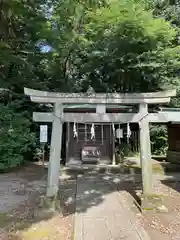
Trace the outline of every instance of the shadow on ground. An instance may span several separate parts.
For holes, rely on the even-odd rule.
[[[77,186],[77,198],[76,203],[78,200],[81,204],[76,205],[77,212],[86,212],[90,208],[99,205],[103,200],[103,196],[117,190],[120,192],[123,191],[129,193],[134,200],[135,205],[139,208],[140,204],[140,199],[137,193],[142,193],[141,167],[130,164],[125,166],[116,168],[101,168],[97,170],[90,170],[92,171],[82,169],[76,170],[71,170],[73,169],[67,171],[71,178],[72,179],[76,179],[78,175]],[[162,174],[162,179],[170,176],[172,180],[162,180],[158,184],[162,183],[166,185],[170,188],[174,188],[178,193],[180,190],[180,176],[179,172],[180,166],[179,164],[174,164],[161,162],[153,165],[153,173],[158,176]],[[164,196],[162,192],[154,191],[154,196],[158,197],[158,194]]]
[[[177,173],[173,175],[172,175],[170,179],[161,180],[161,183],[167,187],[174,190],[179,196],[180,198],[180,171],[179,174]]]
[[[65,171],[69,176],[71,183],[69,181],[69,187],[73,182],[76,178],[76,192],[74,199],[70,197],[62,200],[61,203],[66,205],[62,209],[66,209],[68,201],[70,206],[73,205],[73,202],[76,201],[76,212],[82,213],[88,211],[88,209],[99,205],[104,201],[104,196],[113,192],[118,191],[127,191],[137,202],[137,196],[136,191],[141,191],[141,185],[142,181],[140,175],[124,174],[116,174],[120,171],[116,168],[100,168],[99,170],[95,169],[80,169],[72,170]],[[64,193],[72,190],[68,190],[67,184],[63,189],[61,184],[60,192],[61,190],[61,197]],[[75,209],[71,207],[71,213],[74,213]],[[69,188],[72,189],[72,186]],[[127,172],[129,173],[129,169]],[[69,194],[65,195],[68,196]]]
[[[66,177],[61,177],[60,182],[59,197],[61,210],[55,213],[60,218],[74,215],[75,211],[79,213],[84,213],[93,207],[100,206],[104,200],[104,196],[116,191],[126,191],[132,196],[135,201],[137,201],[137,196],[136,191],[141,191],[141,187],[142,183],[140,174],[135,174],[130,169],[132,168],[127,167],[125,172],[116,168],[107,169],[109,168],[102,168],[98,170],[92,169],[91,170],[87,169],[66,170]],[[12,173],[2,174],[8,179],[10,177],[20,181],[22,186],[14,192],[14,195],[27,195],[27,199],[21,203],[20,203],[18,207],[7,213],[0,213],[0,228],[5,230],[6,232],[23,231],[27,230],[36,224],[43,222],[47,222],[55,217],[51,212],[46,215],[41,214],[37,214],[37,212],[41,211],[40,205],[41,195],[45,194],[46,185],[47,169],[43,169],[43,167],[35,164],[30,164],[30,165]],[[163,184],[166,184],[180,192],[180,181],[176,185],[174,179],[173,182],[166,181],[162,181]],[[12,240],[20,240],[25,239],[15,235],[12,235]],[[35,235],[33,239],[37,239]]]
[[[93,177],[86,179],[87,178],[79,179],[79,180],[77,192],[76,209],[77,212],[82,213],[88,211],[88,209],[99,205],[104,201],[104,196],[110,194],[115,191],[120,191],[118,192],[124,191],[128,192],[133,198],[137,200],[136,190],[137,191],[141,190],[141,184],[140,182],[135,184],[133,184],[133,180],[130,180],[131,176],[121,177],[116,177],[108,175],[105,175],[101,177]]]

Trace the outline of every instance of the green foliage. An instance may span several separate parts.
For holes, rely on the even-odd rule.
[[[170,22],[171,26],[176,29],[177,34],[176,37],[173,42],[175,49],[174,49],[177,53],[177,56],[174,55],[173,59],[170,61],[175,62],[175,63],[177,74],[176,80],[177,92],[177,97],[171,100],[171,106],[175,107],[179,107],[180,106],[180,102],[179,79],[179,66],[177,66],[177,64],[179,60],[179,50],[180,30],[180,4],[179,0],[168,0],[170,1],[164,0],[145,0],[146,4],[146,8],[151,10],[154,16],[159,18],[160,17]],[[170,64],[171,67],[173,65],[169,62]],[[176,56],[177,58],[178,61],[176,61]],[[169,73],[171,76],[171,71]],[[175,50],[176,48],[178,51]],[[168,85],[168,80],[167,83]],[[170,86],[172,85],[171,83]]]
[[[84,28],[83,34],[79,35],[82,42],[82,48],[86,50],[83,55],[82,59],[79,66],[79,78],[84,78],[83,85],[81,81],[81,89],[86,89],[90,85],[97,91],[141,92],[146,91],[155,91],[163,89],[167,89],[167,85],[171,87],[176,87],[179,74],[179,59],[175,57],[177,51],[173,45],[173,42],[177,34],[176,29],[172,27],[170,23],[161,18],[154,18],[151,12],[144,9],[144,5],[139,4],[134,1],[114,1],[110,2],[109,6],[104,6],[93,11],[89,11],[86,16],[87,19]],[[169,62],[171,62],[171,67],[173,70],[173,75],[169,74]],[[165,59],[167,55],[167,47],[170,55]]]
[[[167,150],[168,146],[168,139],[167,126],[163,125],[151,125],[150,129],[151,143],[152,149],[152,153],[156,155],[166,155]]]
[[[179,58],[176,58],[178,51],[176,44],[179,31],[177,27],[179,21],[176,13],[173,16],[173,10],[178,14],[179,4],[169,4],[168,1],[158,0],[150,1],[146,0],[98,1],[72,0],[45,0],[32,1],[16,0],[9,1],[1,1],[1,13],[2,17],[0,25],[0,30],[2,34],[0,41],[0,47],[1,53],[0,60],[1,72],[0,70],[1,82],[1,86],[10,88],[16,92],[22,92],[24,86],[46,90],[61,91],[67,92],[74,91],[86,91],[90,85],[98,92],[111,91],[131,92],[154,91],[165,89],[179,85]],[[42,52],[39,47],[48,45],[52,48],[50,52]],[[168,59],[164,57],[166,48],[168,48],[169,54]]]
[[[43,4],[46,1],[39,0],[34,2],[25,0],[12,0],[8,1],[2,0],[0,3],[1,18],[0,27],[1,36],[0,34],[0,49],[1,53],[0,60],[0,79],[1,87],[8,88],[17,92],[22,92],[24,86],[36,87],[39,88],[42,79],[40,79],[39,72],[40,70],[42,73],[42,66],[41,61],[43,56],[40,51],[38,45],[50,41],[50,33],[46,19],[43,10]]]
[[[24,155],[29,151],[31,150],[31,148],[35,143],[35,136],[30,130],[31,123],[30,122],[26,117],[24,117],[22,113],[16,113],[12,107],[13,106],[9,105],[5,106],[4,104],[0,104],[0,131],[1,135],[0,142],[0,157],[1,155],[0,164],[0,170],[18,166],[22,164],[26,159],[24,159]]]
[[[64,1],[55,0],[52,5],[53,5],[52,16],[49,20],[50,25],[53,33],[53,40],[51,43],[53,50],[52,54],[46,66],[47,73],[49,80],[48,85],[49,89],[60,91],[68,92],[75,91],[80,91],[79,85],[81,81],[82,76],[79,78],[77,75],[80,62],[82,59],[82,53],[86,54],[86,48],[82,46],[83,44],[83,40],[82,36],[85,22],[86,22],[86,15],[88,11],[92,11],[100,6],[104,6],[106,1],[104,0],[99,1],[95,0],[88,1],[86,0],[62,0]]]

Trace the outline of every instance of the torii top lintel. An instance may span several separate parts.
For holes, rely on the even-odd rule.
[[[176,96],[176,90],[172,90],[156,92],[146,93],[123,93],[125,94],[119,93],[104,93],[100,94],[100,93],[89,95],[85,93],[61,93],[42,91],[26,88],[24,88],[24,94],[30,96],[31,100],[31,101],[41,103],[60,103],[64,104],[69,103],[75,104],[73,103],[82,103],[87,104],[85,103],[100,104],[115,104],[113,103],[122,104],[137,104],[144,103],[151,104],[168,103],[172,97]]]

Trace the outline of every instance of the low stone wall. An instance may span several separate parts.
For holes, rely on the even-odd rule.
[[[174,151],[168,151],[167,154],[167,158],[169,162],[178,163],[180,163],[180,152]]]

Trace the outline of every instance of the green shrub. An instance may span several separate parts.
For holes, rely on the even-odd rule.
[[[8,169],[9,168],[18,166],[24,163],[26,160],[24,157],[27,152],[32,150],[31,149],[35,143],[35,136],[33,132],[32,134],[30,130],[31,122],[22,114],[24,113],[17,113],[14,108],[10,105],[5,105],[1,103],[0,106],[0,170]]]
[[[168,146],[168,139],[167,126],[163,125],[151,125],[150,128],[151,143],[152,153],[156,155],[166,155],[166,153]]]

